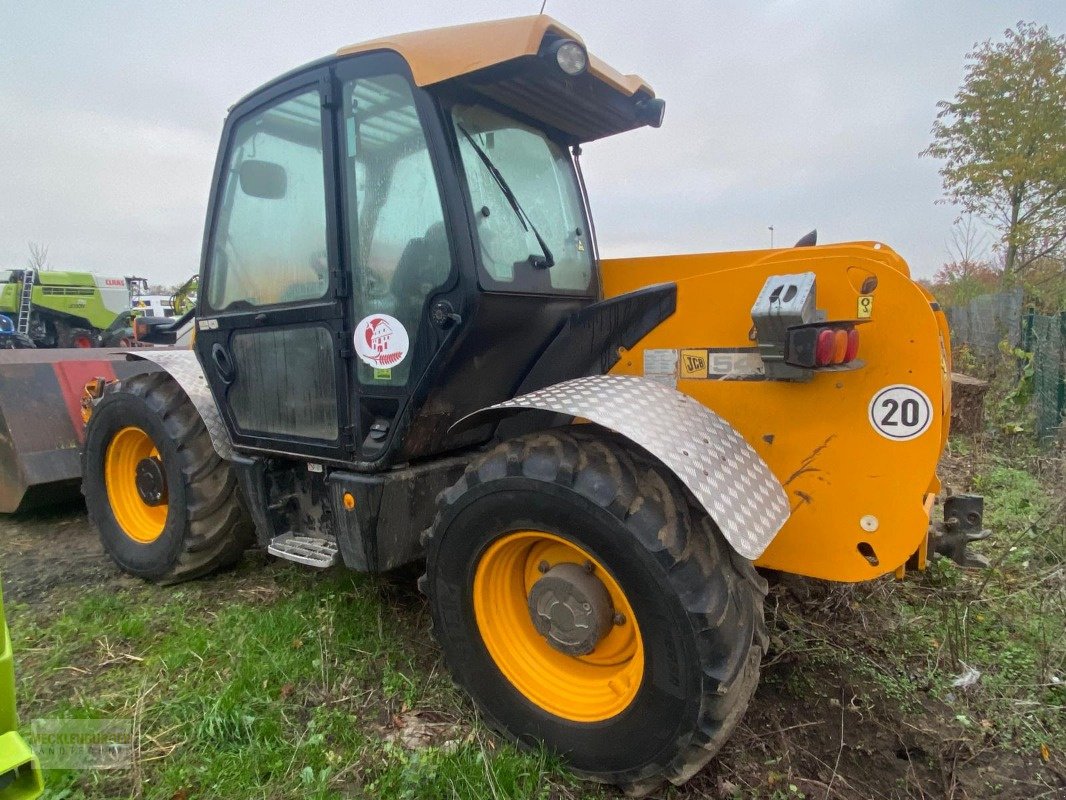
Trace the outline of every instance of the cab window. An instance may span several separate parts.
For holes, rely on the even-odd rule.
[[[326,294],[328,287],[326,208],[320,97],[317,90],[303,93],[246,118],[233,130],[208,267],[210,283],[208,301],[216,311],[318,299]]]
[[[360,360],[358,374],[362,384],[397,386],[406,385],[415,359],[428,298],[450,278],[452,264],[438,184],[409,82],[400,75],[380,75],[348,81],[344,86],[345,157],[349,215],[348,230],[357,320],[370,320],[374,330],[355,330],[355,335],[376,336],[380,330],[391,330],[389,347],[406,340],[407,355],[398,363],[372,366]],[[394,331],[372,321],[379,315],[387,315],[398,322],[403,331]]]
[[[539,233],[549,250],[555,265],[547,269],[550,289],[562,293],[587,293],[592,287],[593,265],[592,250],[584,219],[575,173],[566,149],[543,132],[494,109],[478,105],[456,104],[451,111],[477,231],[482,282],[488,288],[521,291],[533,290],[531,259],[543,258],[544,252],[535,234]],[[505,189],[509,189],[518,208],[508,199]]]

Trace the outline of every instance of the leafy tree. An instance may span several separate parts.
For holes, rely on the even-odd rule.
[[[965,259],[946,263],[939,268],[929,283],[929,287],[941,304],[950,307],[964,305],[978,296],[994,292],[999,288],[1002,276],[1001,272],[992,262]]]
[[[992,224],[1001,232],[1001,243],[1006,246],[1004,269],[1007,276],[1021,273],[1033,264],[1063,252],[1066,246],[1066,36],[1051,36],[1047,27],[1021,22],[999,42],[985,41],[968,54],[964,81],[953,100],[938,103],[939,112],[932,129],[933,141],[922,154],[945,161],[940,170],[947,200]]]

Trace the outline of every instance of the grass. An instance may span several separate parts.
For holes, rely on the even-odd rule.
[[[471,704],[454,689],[429,641],[426,609],[413,588],[337,570],[322,575],[253,555],[236,571],[176,588],[159,588],[124,579],[74,592],[56,591],[43,603],[8,606],[17,656],[22,717],[115,717],[132,719],[141,734],[136,768],[119,772],[48,772],[48,797],[227,798],[527,798],[616,797],[613,790],[576,781],[557,759],[542,751],[522,751],[491,736],[478,721]],[[1066,580],[1061,479],[1040,453],[1000,455],[977,440],[957,440],[945,464],[958,488],[987,494],[986,523],[996,536],[980,546],[996,568],[972,573],[939,559],[924,573],[852,586],[781,581],[768,598],[773,641],[753,708],[714,767],[666,797],[774,798],[854,796],[952,796],[960,785],[973,796],[1054,797],[1054,778],[1039,772],[1045,761],[1061,764],[1066,747]],[[953,685],[970,667],[981,674],[972,686]]]
[[[542,798],[556,785],[561,792],[574,783],[545,753],[522,753],[487,736],[479,727],[462,722],[472,712],[438,670],[435,652],[426,647],[421,607],[370,577],[338,573],[322,579],[285,567],[273,570],[273,580],[239,588],[235,597],[206,591],[199,585],[169,591],[146,586],[84,596],[65,603],[52,617],[27,625],[33,616],[25,606],[12,609],[20,661],[20,697],[36,716],[133,718],[143,734],[138,768],[131,773],[49,773],[49,798],[73,798],[132,795],[148,798],[219,797],[289,797],[328,798],[344,796]],[[398,741],[405,735],[420,736],[420,709],[434,720],[424,748],[409,750]],[[238,575],[226,582],[242,584],[248,576]]]
[[[944,558],[933,561],[926,572],[900,583],[889,579],[863,585],[833,587],[815,608],[787,609],[784,627],[789,635],[781,649],[804,654],[815,667],[843,666],[851,675],[860,676],[901,709],[914,714],[928,697],[950,709],[953,733],[981,747],[991,744],[1022,754],[1062,754],[1066,744],[1066,554],[1066,496],[1028,470],[987,452],[977,455],[966,446],[969,489],[986,494],[985,525],[995,532],[993,539],[973,547],[991,558],[991,570],[964,570]],[[973,684],[960,680],[975,669],[979,675]]]

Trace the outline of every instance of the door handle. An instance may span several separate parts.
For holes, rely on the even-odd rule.
[[[217,373],[222,382],[227,385],[232,384],[236,377],[236,367],[231,357],[225,347],[221,343],[216,343],[212,346],[211,355]]]
[[[267,314],[264,312],[260,312],[254,316],[253,320],[256,325],[261,325],[266,323],[268,318]]]

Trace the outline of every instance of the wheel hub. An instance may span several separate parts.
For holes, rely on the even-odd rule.
[[[135,482],[137,491],[141,499],[146,505],[153,506],[161,505],[165,500],[166,484],[161,462],[157,457],[147,457],[142,459],[137,463],[135,471]]]
[[[599,641],[611,628],[614,618],[614,611],[608,590],[589,568],[573,563],[560,563],[550,569],[535,582],[529,593],[528,606],[534,627],[554,649],[572,656],[581,656],[591,653]]]

